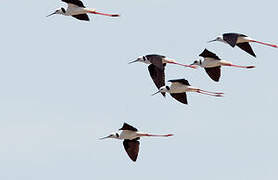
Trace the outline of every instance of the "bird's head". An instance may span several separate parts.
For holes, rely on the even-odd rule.
[[[65,14],[66,12],[65,8],[62,7],[62,8],[56,10],[52,13],[47,16],[47,17],[57,14]]]
[[[196,60],[191,64],[189,65],[196,65],[200,66],[201,64],[201,59],[197,60]]]
[[[105,137],[99,139],[102,140],[110,138],[119,139],[119,134],[117,133],[113,133]]]
[[[223,42],[224,41],[223,36],[224,35],[220,35],[216,37],[216,39],[209,41],[208,42],[208,43],[218,41]]]
[[[151,95],[153,96],[159,93],[165,92],[164,93],[168,92],[169,94],[170,90],[170,87],[168,86],[163,86],[159,88],[159,91]]]
[[[141,56],[139,57],[135,60],[129,62],[129,64],[131,64],[137,62],[146,62],[147,60],[148,59],[144,56]]]

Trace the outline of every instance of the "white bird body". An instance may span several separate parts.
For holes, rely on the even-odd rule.
[[[70,16],[82,14],[91,13],[96,11],[95,9],[80,7],[73,4],[68,4],[68,6],[65,14],[64,15]]]
[[[146,133],[136,131],[128,130],[122,130],[120,134],[117,137],[117,132],[115,137],[114,135],[114,138],[122,140],[131,140],[142,137],[147,136],[161,137],[170,136],[168,135],[153,135]]]
[[[47,16],[47,17],[51,16],[55,14],[58,14],[66,16],[72,16],[80,20],[89,21],[89,17],[88,17],[87,13],[97,14],[107,16],[113,17],[117,17],[120,15],[116,14],[109,14],[97,12],[95,9],[86,8],[82,2],[83,1],[77,0],[61,0],[64,2],[68,4],[67,9],[63,8],[58,9],[53,13]]]
[[[170,88],[169,86],[164,86],[158,89],[160,90],[152,95],[154,95],[162,92],[167,93],[168,93],[175,99],[180,102],[184,104],[188,104],[186,92],[196,92],[202,94],[218,97],[222,97],[222,94],[224,93],[213,92],[202,90],[202,89],[191,86],[187,80],[183,79],[176,79],[174,80],[169,80],[169,82],[171,82]]]
[[[159,55],[153,54],[151,55],[141,56],[136,59],[136,60],[129,62],[129,64],[137,62],[141,62],[149,65],[151,64],[155,64],[156,65],[161,64],[162,67],[162,64],[166,64],[168,63],[173,64],[180,65],[185,67],[196,68],[196,66],[188,65],[183,64],[179,63],[173,59],[171,59],[167,57]]]
[[[144,133],[138,132],[139,131],[135,128],[126,123],[124,123],[122,128],[118,129],[122,132],[120,134],[118,133],[113,133],[108,136],[100,139],[114,138],[113,139],[123,140],[123,145],[127,153],[131,160],[135,162],[137,158],[139,151],[140,142],[139,141],[140,137],[168,137],[173,136],[173,134],[157,135]]]
[[[205,49],[199,56],[203,57],[202,58],[193,62],[194,63],[190,65],[197,65],[205,69],[207,73],[210,77],[213,80],[217,82],[219,81],[221,74],[221,66],[229,66],[241,68],[245,68],[250,69],[248,68],[253,68],[256,66],[245,66],[235,65],[228,61],[220,59],[216,54]]]
[[[253,42],[254,40],[252,38],[243,36],[239,36],[237,39],[236,43],[239,44],[240,43]]]
[[[184,84],[178,83],[172,83],[170,87],[170,90],[168,90],[168,93],[173,94],[177,93],[192,92],[197,92],[199,89],[192,86],[182,85]]]
[[[67,16],[71,16],[83,14],[96,12],[95,11],[97,10],[94,9],[79,7],[75,5],[69,5],[65,12],[61,11],[62,10],[58,11],[57,15],[58,14],[61,14]]]
[[[141,136],[137,133],[139,132],[128,130],[124,130],[120,133],[119,138],[120,139],[125,139],[132,140],[137,138]]]
[[[65,15],[70,16],[76,15],[83,14],[87,13],[86,8],[76,6],[76,5],[69,4],[69,5],[66,11]]]
[[[207,68],[216,67],[220,66],[227,65],[231,64],[231,62],[224,60],[219,60],[212,58],[204,58],[204,59],[199,61],[198,64],[200,67]]]
[[[257,43],[268,46],[276,48],[278,48],[278,46],[273,44],[263,42],[255,40],[243,34],[237,33],[225,33],[219,36],[215,39],[211,41],[208,42],[212,42],[216,41],[225,42],[223,43],[228,44],[232,47],[238,46],[241,49],[254,57],[256,57],[256,55],[253,50],[250,44],[251,42],[253,43]]]
[[[152,63],[148,58],[147,56],[141,56],[137,58],[138,59],[132,62],[134,62],[139,61],[137,62],[142,62],[146,64],[152,64]],[[167,58],[168,57],[163,57],[162,59],[161,57],[162,63],[162,64],[173,63],[177,63],[175,60]]]

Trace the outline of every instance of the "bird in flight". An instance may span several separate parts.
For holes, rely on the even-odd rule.
[[[255,66],[245,66],[235,65],[228,61],[222,60],[215,54],[206,49],[198,56],[204,57],[201,59],[194,61],[192,65],[197,65],[204,68],[207,73],[211,79],[217,82],[219,81],[221,74],[221,66],[229,66],[233,67],[250,69],[251,68],[255,68]]]
[[[141,62],[147,64],[149,64],[148,69],[150,75],[153,81],[158,89],[163,86],[165,86],[165,67],[167,63],[170,64],[174,64],[186,67],[195,68],[197,68],[197,66],[193,65],[187,65],[179,63],[172,59],[166,57],[166,56],[154,54],[149,54],[151,55],[141,56],[136,59],[136,60],[129,62],[129,64],[137,62]],[[161,93],[165,98],[165,92],[161,92]]]
[[[120,15],[116,14],[109,14],[97,12],[95,9],[86,8],[83,3],[82,1],[78,0],[61,0],[64,2],[68,4],[68,5],[67,9],[63,8],[58,9],[53,13],[47,16],[48,17],[57,14],[68,16],[71,16],[79,20],[85,21],[89,21],[90,20],[87,14],[87,13],[96,14],[113,17],[117,17]]]
[[[243,34],[235,33],[224,33],[224,34],[219,36],[215,39],[211,41],[208,42],[211,42],[218,41],[226,43],[233,47],[237,46],[244,51],[253,56],[256,57],[256,55],[253,50],[251,46],[250,47],[250,42],[255,43],[257,43],[265,45],[276,48],[278,48],[278,46],[276,45],[263,42],[255,40]]]
[[[187,92],[196,92],[201,94],[210,95],[208,96],[222,97],[224,93],[214,92],[207,91],[191,86],[187,80],[183,79],[177,79],[173,80],[169,80],[168,82],[171,82],[171,86],[164,86],[159,89],[160,90],[152,95],[154,95],[160,92],[166,92],[170,94],[173,98],[180,102],[184,104],[188,104],[186,91]]]
[[[122,132],[120,133],[116,133],[118,132],[108,135],[107,137],[101,138],[99,139],[101,140],[111,138],[116,139],[123,140],[123,144],[124,148],[131,160],[135,162],[137,159],[139,151],[139,146],[140,144],[139,139],[142,137],[168,137],[173,136],[173,134],[159,135],[150,134],[146,133],[138,132],[138,130],[134,127],[126,123],[124,123],[122,127],[122,128],[118,129]]]

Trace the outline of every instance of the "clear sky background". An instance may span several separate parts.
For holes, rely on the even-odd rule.
[[[222,43],[207,44],[206,42],[225,32],[240,32],[258,40],[278,44],[277,8],[278,4],[276,0],[262,1],[241,0],[227,1],[213,0],[209,1],[151,0],[118,0],[86,0],[85,4],[102,12],[122,14],[120,18],[112,18],[90,14],[91,22],[82,22],[70,17],[59,16],[45,17],[57,8],[66,5],[58,0],[38,1],[3,1],[0,8],[1,19],[0,90],[0,179],[7,180],[90,180],[121,179],[146,180],[153,179],[168,180],[172,179],[207,180],[278,180],[278,117],[277,113],[278,89],[277,81],[278,49],[252,44],[253,48],[257,55],[256,59],[237,48],[232,48]],[[126,64],[139,56],[154,53],[165,55],[187,65],[195,60],[205,47],[224,58],[240,65],[256,65],[256,69],[247,70],[227,67],[223,68],[221,82],[215,84],[206,74],[202,68],[197,70],[171,65],[166,66],[166,79],[187,78],[192,85],[208,90],[225,92],[225,98],[216,98],[193,93],[188,94],[189,105],[182,105],[168,96],[165,100],[161,95],[151,96],[157,90],[149,76],[146,64]],[[165,138],[142,138],[139,156],[136,163],[132,162],[126,154],[121,141],[115,140],[101,141],[97,138],[105,136],[121,127],[123,122],[127,122],[142,131],[154,133],[174,133],[175,137]]]

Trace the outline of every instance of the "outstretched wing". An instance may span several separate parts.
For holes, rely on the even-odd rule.
[[[211,79],[217,82],[219,81],[221,74],[221,66],[216,66],[218,67],[205,68],[205,70]]]
[[[180,102],[184,104],[188,104],[187,100],[187,96],[186,93],[171,93],[170,95],[175,99]]]
[[[224,41],[225,41],[230,45],[233,47],[235,47],[237,42],[237,40],[240,34],[234,33],[227,33],[223,34],[223,37]]]
[[[136,139],[132,140],[124,140],[123,143],[124,148],[131,160],[135,162],[137,159],[139,151],[139,148],[140,142]]]
[[[246,52],[251,55],[255,57],[256,57],[256,56],[252,48],[248,42],[244,42],[246,43],[238,43],[237,45],[238,47]]]
[[[162,70],[164,70],[163,62],[163,58],[165,58],[165,56],[158,55],[152,54],[154,55],[147,55],[146,58],[153,64],[157,67]]]
[[[198,56],[200,56],[206,58],[212,58],[217,60],[221,60],[220,59],[215,53],[213,53],[210,51],[206,49]]]
[[[169,80],[168,82],[175,83],[179,83],[185,85],[190,86],[189,82],[187,80],[183,79],[177,79],[173,80]]]
[[[76,5],[76,6],[85,8],[85,7],[82,1],[78,0],[61,0],[64,2],[70,4]]]
[[[90,20],[87,14],[80,14],[78,15],[73,15],[74,18],[85,21],[90,21]]]
[[[137,129],[130,125],[126,123],[124,123],[122,127],[123,128],[118,129],[121,130],[126,130],[135,131],[139,131]]]
[[[148,69],[151,77],[153,81],[158,89],[163,86],[165,86],[165,76],[164,67],[162,70],[154,65],[155,64],[152,64],[148,66]],[[161,93],[165,98],[165,92],[161,92]]]

